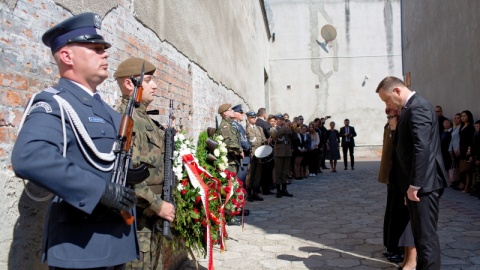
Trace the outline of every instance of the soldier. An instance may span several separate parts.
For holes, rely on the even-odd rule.
[[[234,113],[232,109],[230,104],[222,104],[218,109],[218,114],[221,114],[222,120],[218,128],[215,133],[222,136],[228,152],[227,155],[229,167],[227,169],[233,172],[237,173],[240,165],[240,160],[244,158],[243,150],[242,149],[238,138],[237,132],[232,126],[232,122],[234,117]]]
[[[139,77],[144,63],[144,72],[145,72],[142,84],[143,90],[140,106],[134,110],[134,128],[135,136],[133,141],[132,162],[133,166],[137,167],[143,164],[147,165],[150,175],[147,179],[139,184],[135,185],[135,192],[138,199],[137,208],[137,233],[139,240],[141,255],[139,260],[135,260],[127,264],[126,270],[149,269],[159,270],[163,268],[161,252],[162,240],[162,234],[156,227],[160,217],[172,222],[175,216],[175,208],[171,203],[163,201],[162,197],[164,178],[164,151],[165,153],[164,141],[165,134],[154,122],[147,113],[146,109],[150,103],[154,100],[154,95],[158,87],[154,79],[153,75],[156,69],[154,65],[140,58],[129,58],[121,63],[114,74],[122,94],[122,98],[121,103],[118,108],[119,112],[123,113],[130,98],[133,93],[134,85],[129,76]]]
[[[274,161],[272,160],[262,164],[262,168],[261,187],[263,196],[264,195],[276,194],[270,191],[273,189],[273,175]],[[270,131],[270,123],[266,121],[267,119],[267,112],[265,108],[259,108],[257,114],[256,126],[261,126],[267,139],[271,138]]]
[[[262,165],[254,155],[256,149],[267,141],[264,134],[263,129],[255,124],[257,119],[255,112],[251,111],[246,113],[248,123],[246,129],[246,135],[252,146],[251,153],[251,161],[248,168],[248,173],[246,181],[247,195],[247,200],[251,202],[255,200],[260,201],[265,200],[259,196],[258,192],[260,185],[262,170]]]
[[[274,151],[274,155],[275,165],[274,170],[277,190],[276,197],[281,198],[282,196],[293,197],[293,195],[287,192],[287,179],[288,173],[290,166],[290,161],[292,154],[292,131],[288,126],[284,125],[284,119],[282,114],[275,115],[276,127],[270,129],[271,134],[275,143]]]
[[[244,157],[241,161],[241,166],[237,176],[241,181],[245,183],[247,175],[248,166],[251,160],[250,156],[251,148],[251,144],[247,138],[245,129],[242,125],[242,123],[244,116],[241,103],[231,108],[233,109],[235,118],[232,123],[232,127],[237,130],[237,135],[239,138],[240,144],[243,151]]]
[[[42,252],[42,260],[47,261],[50,270],[65,269],[80,269],[117,270],[124,269],[125,263],[139,257],[134,225],[127,225],[120,215],[120,211],[127,211],[131,213],[136,201],[134,190],[115,183],[111,183],[113,162],[115,158],[112,149],[120,127],[121,116],[100,99],[96,89],[108,76],[107,49],[112,46],[96,31],[101,28],[101,17],[93,13],[82,13],[66,20],[49,29],[42,37],[43,43],[51,48],[54,60],[58,67],[60,78],[58,85],[46,89],[32,98],[26,111],[27,115],[16,141],[12,154],[12,168],[18,176],[29,180],[51,191],[55,196],[50,202],[44,225]]]

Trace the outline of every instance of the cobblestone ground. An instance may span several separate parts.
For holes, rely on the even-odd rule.
[[[272,269],[396,269],[398,265],[390,263],[382,254],[385,250],[383,246],[383,220],[386,198],[386,186],[377,182],[379,162],[373,161],[364,161],[356,163],[356,170],[339,170],[336,174],[327,170],[322,174],[302,180],[296,180],[287,188],[295,197],[277,199],[274,195],[264,196],[265,201],[261,202],[248,203],[247,207],[251,213],[246,217],[243,231],[241,226],[228,226],[227,251],[222,254],[215,247],[214,258],[215,269],[247,269],[251,270]],[[480,269],[480,200],[475,197],[447,188],[440,204],[439,232],[442,251],[442,269]],[[190,259],[181,269],[190,270],[195,269],[195,263]],[[206,259],[197,258],[199,269],[207,269]]]

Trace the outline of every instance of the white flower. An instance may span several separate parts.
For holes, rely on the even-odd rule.
[[[221,162],[218,166],[218,168],[220,171],[224,171],[226,168],[227,167],[223,164]]]
[[[176,157],[179,155],[179,151],[175,150],[173,153],[173,156]]]
[[[226,175],[223,171],[223,169],[219,174],[224,178],[226,178]]]
[[[221,146],[220,148],[219,146],[219,151],[224,154],[228,152],[227,148],[223,146]]]
[[[228,158],[226,156],[222,156],[221,158],[223,162],[223,163],[227,163],[228,162]]]
[[[185,136],[181,133],[179,134],[178,135],[179,140],[184,141],[185,140]]]
[[[217,136],[217,140],[219,141],[223,141],[224,139],[222,135],[218,135],[220,136]]]
[[[217,157],[221,156],[220,155],[220,153],[219,149],[215,149],[214,151],[214,155]]]
[[[181,182],[180,181],[177,185],[177,189],[178,191],[182,191],[184,188]],[[180,180],[179,178],[178,180]]]
[[[180,148],[182,148],[179,150],[186,150],[187,148],[188,147],[184,144],[182,144]]]

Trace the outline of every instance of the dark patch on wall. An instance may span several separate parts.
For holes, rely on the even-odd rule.
[[[390,0],[385,0],[384,9],[384,21],[386,42],[388,65],[388,72],[393,75],[394,71],[395,62],[393,58],[394,53],[393,46],[394,39],[393,34],[394,34],[393,27],[393,12],[392,1]]]
[[[348,51],[350,40],[349,36],[350,20],[350,0],[345,0],[345,30],[346,40],[347,45],[346,47]]]

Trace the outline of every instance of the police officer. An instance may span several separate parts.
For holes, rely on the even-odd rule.
[[[127,225],[120,215],[120,211],[128,211],[133,214],[132,208],[136,201],[134,190],[111,182],[113,162],[115,157],[111,150],[119,129],[121,116],[99,98],[96,89],[108,76],[107,50],[111,45],[97,32],[101,27],[101,17],[93,13],[82,13],[66,20],[46,31],[42,37],[43,43],[50,48],[59,71],[60,79],[57,86],[50,87],[33,97],[26,110],[27,116],[17,138],[12,154],[12,168],[18,176],[29,180],[51,191],[55,196],[50,202],[43,233],[42,260],[48,262],[49,270],[64,269],[100,269],[117,270],[124,269],[124,264],[138,257],[138,250],[134,225]]]
[[[250,164],[248,168],[248,173],[246,181],[247,195],[247,200],[251,202],[255,201],[262,201],[265,200],[258,195],[258,190],[259,190],[262,172],[262,165],[254,155],[256,149],[262,145],[267,141],[264,134],[263,129],[255,124],[257,119],[256,113],[252,111],[246,113],[247,119],[246,135],[252,147],[251,152],[251,160]]]
[[[144,64],[144,75],[142,84],[143,90],[139,107],[135,108],[133,117],[135,137],[133,142],[132,161],[134,168],[142,164],[147,165],[150,175],[146,180],[134,186],[138,200],[137,207],[137,233],[139,240],[141,254],[140,259],[127,264],[126,270],[149,269],[158,270],[163,269],[161,251],[162,241],[162,234],[154,225],[162,218],[172,222],[175,215],[175,207],[170,203],[162,200],[164,177],[164,159],[165,149],[164,145],[165,133],[158,127],[147,113],[147,108],[154,99],[154,95],[158,87],[153,76],[156,69],[154,65],[149,62],[139,58],[129,58],[121,63],[114,74],[122,94],[121,103],[117,112],[124,113],[127,105],[133,93],[134,85],[130,76],[137,78],[140,74]]]
[[[287,179],[288,173],[290,166],[290,162],[292,154],[292,132],[290,128],[284,122],[284,118],[282,114],[275,115],[276,127],[270,130],[272,137],[275,143],[274,151],[274,155],[275,165],[274,170],[277,190],[276,197],[280,198],[283,196],[290,197],[294,196],[287,191]]]
[[[244,115],[242,107],[243,105],[239,104],[232,107],[234,114],[234,120],[232,123],[232,127],[237,130],[237,134],[243,151],[244,157],[241,161],[241,166],[237,176],[244,184],[247,176],[248,166],[251,160],[250,154],[251,150],[251,144],[247,138],[245,128],[243,127],[241,122],[244,120]]]
[[[222,136],[228,152],[227,155],[229,167],[227,169],[233,172],[237,173],[240,165],[240,160],[244,158],[243,150],[240,145],[239,137],[236,130],[232,126],[233,118],[235,117],[230,103],[220,105],[218,109],[218,114],[223,118],[215,133]]]

